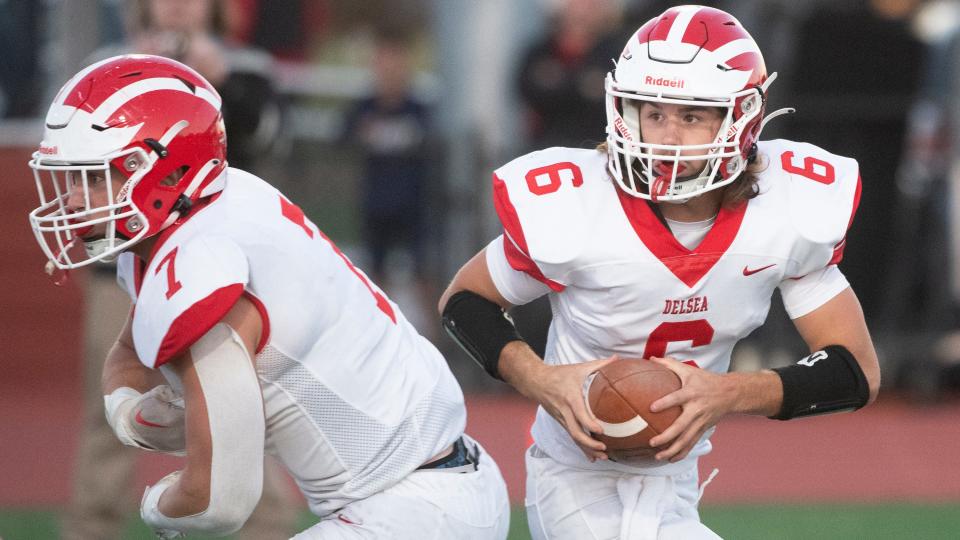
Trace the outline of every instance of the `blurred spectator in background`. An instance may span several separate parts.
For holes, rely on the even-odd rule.
[[[108,45],[95,52],[91,61],[131,52],[161,55],[180,61],[194,68],[217,88],[223,100],[223,112],[228,131],[228,160],[231,166],[256,171],[255,157],[264,151],[278,129],[279,116],[277,101],[271,80],[272,59],[265,51],[248,47],[240,47],[223,40],[228,24],[226,17],[226,0],[131,0],[127,14],[129,33],[125,42]]]
[[[42,94],[40,87],[40,56],[42,36],[41,24],[46,6],[45,2],[16,2],[0,1],[0,50],[4,51],[0,58],[0,118],[29,117],[38,114],[37,106]]]
[[[546,34],[531,45],[521,60],[517,74],[518,91],[526,111],[527,129],[530,147],[541,148],[556,146],[589,146],[604,139],[603,125],[595,120],[605,115],[603,85],[604,78],[622,47],[618,24],[621,16],[621,0],[559,0],[551,3],[554,10]]]
[[[859,160],[863,187],[859,213],[851,231],[842,270],[858,294],[868,321],[882,327],[886,323],[879,320],[885,284],[883,270],[893,263],[893,233],[891,216],[895,214],[896,200],[895,176],[900,162],[906,129],[906,114],[920,79],[923,49],[921,43],[911,32],[909,23],[921,0],[871,0],[867,2],[834,2],[821,4],[801,23],[794,48],[792,100],[799,114],[787,117],[789,137],[804,140]]]
[[[891,265],[886,273],[883,319],[889,326],[884,333],[890,337],[886,347],[897,362],[897,380],[914,398],[925,401],[935,401],[945,388],[960,388],[960,293],[960,269],[957,246],[958,201],[957,168],[960,149],[958,134],[960,115],[960,3],[948,0],[926,2],[915,18],[914,30],[927,46],[918,96],[909,112],[904,155],[896,173],[897,205],[892,221],[895,245]]]
[[[227,5],[230,13],[228,34],[236,41],[266,50],[274,57],[281,61],[308,61],[312,48],[325,35],[329,22],[331,10],[326,0],[285,0],[281,2],[264,0],[232,0]]]
[[[604,125],[596,120],[605,116],[604,79],[622,48],[619,23],[622,13],[622,0],[558,0],[550,3],[552,11],[546,34],[531,44],[519,64],[516,79],[518,91],[525,111],[527,139],[527,148],[546,148],[554,146],[582,147],[595,145],[604,139]],[[548,299],[544,297],[525,305],[513,308],[512,315],[520,332],[539,355],[544,353],[551,313]]]
[[[356,146],[362,155],[362,165],[360,214],[363,242],[369,251],[370,261],[368,265],[372,280],[384,286],[387,292],[399,286],[396,276],[387,275],[386,260],[393,250],[400,250],[410,257],[419,311],[427,310],[434,302],[426,269],[425,247],[427,232],[424,219],[430,212],[428,194],[430,175],[427,149],[430,136],[429,107],[415,95],[412,84],[413,78],[412,37],[406,30],[385,25],[376,31],[371,67],[373,79],[372,93],[352,104],[346,114],[341,138],[344,143]],[[434,325],[417,325],[427,334]]]
[[[222,109],[228,131],[228,162],[232,166],[256,171],[255,155],[264,149],[261,141],[269,140],[278,120],[270,76],[270,57],[261,52],[231,47],[221,39],[227,24],[224,0],[135,0],[128,3],[128,37],[126,42],[108,45],[93,53],[89,62],[131,52],[162,55],[184,62],[213,83],[223,99]],[[126,484],[132,487],[137,454],[120,444],[105,419],[99,378],[103,362],[127,315],[130,300],[116,286],[116,271],[113,265],[91,266],[85,289],[87,330],[85,337],[84,423],[75,470],[73,495],[62,523],[62,538],[70,540],[97,540],[119,538],[129,516],[136,511],[128,492],[117,487]],[[257,539],[288,538],[295,529],[295,521],[301,504],[296,500],[277,464],[267,463],[263,497],[238,538]]]

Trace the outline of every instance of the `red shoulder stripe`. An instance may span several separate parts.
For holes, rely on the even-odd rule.
[[[495,174],[493,176],[494,200],[494,206],[508,238],[504,238],[504,247],[505,255],[511,267],[518,271],[524,272],[558,292],[564,290],[565,286],[555,281],[546,278],[542,272],[530,256],[524,234],[515,208],[509,198],[508,190],[504,181]]]
[[[133,267],[134,291],[137,296],[139,296],[146,265],[144,260],[137,255],[133,254]]]
[[[564,290],[565,286],[555,281],[549,279],[545,277],[533,261],[517,248],[509,238],[504,238],[504,251],[509,264],[515,270],[523,272],[527,274],[550,287],[554,292],[560,292]]]
[[[847,229],[849,230],[859,206],[861,196],[862,182],[859,173],[850,217],[848,223]],[[844,249],[846,245],[846,236],[844,236],[834,247],[833,255],[827,265],[835,265],[840,263],[843,257]]]
[[[245,286],[241,283],[236,283],[217,289],[203,299],[195,303],[176,318],[170,326],[159,347],[154,367],[159,367],[181,354],[204,335],[226,315],[243,293]]]
[[[259,313],[261,318],[261,336],[254,355],[260,353],[266,346],[269,341],[270,335],[270,321],[268,312],[264,304],[260,299],[250,292],[245,290],[243,296],[250,300]]]

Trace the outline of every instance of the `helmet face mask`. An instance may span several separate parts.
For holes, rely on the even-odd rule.
[[[749,162],[762,125],[766,88],[773,77],[768,78],[761,54],[755,42],[731,15],[719,10],[697,6],[681,6],[670,9],[643,25],[630,39],[614,70],[608,74],[605,83],[606,98],[608,169],[623,191],[633,196],[656,201],[680,202],[732,183],[742,174]],[[705,144],[659,144],[643,140],[638,113],[644,102],[689,107],[719,108],[723,120],[713,139]],[[681,176],[681,162],[700,164],[698,175]]]
[[[114,156],[108,156],[99,162],[79,163],[59,163],[44,159],[38,151],[30,162],[41,204],[28,215],[41,248],[52,262],[61,269],[74,268],[99,261],[110,262],[122,251],[130,247],[145,237],[146,229],[136,224],[146,223],[145,217],[129,199],[131,188],[146,171],[139,163],[147,163],[147,154],[141,148],[133,148]],[[78,240],[84,243],[87,255],[86,260],[73,260],[70,249]],[[117,232],[117,223],[125,222],[127,230],[138,229],[137,234],[127,237]],[[133,169],[133,174],[126,178],[112,163],[122,162]],[[73,193],[80,193],[72,205],[70,200]]]
[[[76,268],[97,261],[110,261],[123,251],[175,223],[188,203],[217,192],[224,186],[226,139],[220,109],[220,98],[215,89],[197,73],[181,63],[157,56],[127,55],[108,59],[84,69],[64,85],[48,112],[43,142],[29,163],[33,170],[41,204],[29,216],[36,238],[53,266],[62,269]],[[86,258],[73,257],[68,251],[80,240],[86,245]]]

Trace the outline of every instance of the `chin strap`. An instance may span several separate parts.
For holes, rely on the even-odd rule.
[[[52,260],[48,260],[45,264],[44,271],[53,281],[55,285],[60,286],[64,285],[69,280],[69,271],[64,269],[60,269]],[[69,242],[60,249],[56,256],[56,261],[62,261],[66,259],[67,252],[74,246],[77,241],[78,237],[73,237]]]
[[[47,261],[44,271],[52,280],[56,286],[63,286],[69,280],[69,270],[61,269],[55,266],[51,261]]]

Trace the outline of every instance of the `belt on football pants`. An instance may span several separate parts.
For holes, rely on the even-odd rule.
[[[416,470],[455,473],[464,473],[478,471],[479,455],[479,448],[476,444],[468,443],[461,435],[453,444],[453,451],[448,455],[419,467]],[[472,449],[468,447],[472,445]]]

